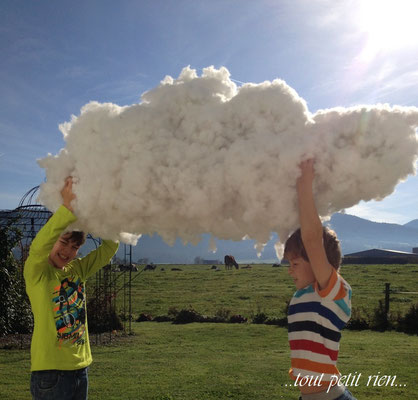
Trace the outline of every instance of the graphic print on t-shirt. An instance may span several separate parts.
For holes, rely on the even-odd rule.
[[[57,332],[57,338],[60,344],[67,342],[74,343],[80,345],[85,343],[85,322],[86,316],[85,307],[84,286],[80,279],[74,281],[74,277],[70,277],[64,279],[59,286],[55,287],[54,290],[53,297],[55,321]]]

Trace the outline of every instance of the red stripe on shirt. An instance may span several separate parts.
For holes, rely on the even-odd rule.
[[[308,340],[290,340],[289,342],[291,350],[301,350],[310,351],[317,354],[328,355],[333,361],[337,361],[338,357],[338,349],[337,351],[326,348],[323,344]]]

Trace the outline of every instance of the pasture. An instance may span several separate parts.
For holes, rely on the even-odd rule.
[[[136,273],[132,273],[132,313],[136,316],[144,312],[156,316],[166,314],[171,306],[180,309],[191,306],[198,312],[208,315],[214,315],[218,310],[227,309],[233,314],[240,314],[249,318],[260,311],[270,316],[284,317],[286,304],[295,291],[293,281],[288,275],[286,266],[275,268],[270,265],[251,265],[251,269],[243,269],[226,271],[222,265],[219,272],[212,270],[210,265],[159,265],[155,271],[146,271],[136,277]],[[342,265],[341,274],[350,284],[353,290],[352,306],[365,312],[372,312],[384,298],[385,282],[391,283],[391,288],[404,292],[417,292],[418,265]],[[414,303],[418,303],[418,295],[399,294],[391,296],[390,309],[392,313],[405,312]],[[123,297],[120,292],[118,298],[120,308]],[[119,284],[122,284],[123,276],[119,275]],[[171,271],[172,267],[182,271]]]
[[[268,325],[195,323],[184,325],[151,322],[132,323],[133,336],[119,336],[109,345],[92,347],[94,362],[90,369],[90,399],[198,400],[231,399],[298,399],[297,391],[288,377],[289,357],[286,328]],[[166,314],[171,306],[178,309],[192,307],[202,314],[213,315],[222,309],[249,317],[263,311],[270,316],[284,316],[285,303],[295,290],[285,267],[273,268],[269,265],[255,265],[248,269],[215,272],[208,266],[175,266],[183,271],[170,271],[174,266],[166,265],[139,275],[132,283],[133,314],[138,315],[143,312],[156,316]],[[352,331],[344,330],[342,338],[338,368],[347,378],[351,390],[358,399],[391,400],[418,398],[418,386],[415,379],[418,374],[418,337],[395,332]],[[353,306],[373,310],[384,296],[383,292],[385,281],[402,291],[416,291],[418,266],[343,266],[342,273],[353,287]],[[0,398],[21,400],[29,398],[29,349],[19,350],[0,350]],[[393,296],[391,312],[406,311],[418,298],[402,294]]]

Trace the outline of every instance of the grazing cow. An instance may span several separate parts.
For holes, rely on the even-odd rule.
[[[154,271],[156,269],[156,265],[152,264],[149,264],[145,266],[144,271],[151,270],[149,271]]]
[[[225,269],[228,270],[235,266],[236,269],[239,269],[239,267],[238,263],[237,263],[232,255],[226,255],[224,259]]]
[[[138,272],[138,268],[133,264],[120,264],[115,268],[118,268],[121,272],[125,271],[129,271]]]

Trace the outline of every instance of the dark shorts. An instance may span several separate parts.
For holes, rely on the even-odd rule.
[[[333,400],[356,400],[356,399],[351,393],[348,389],[345,389],[344,393],[340,395],[336,398]],[[299,397],[299,400],[302,400],[302,397]],[[316,394],[317,397],[318,396],[320,394]]]
[[[59,370],[55,370],[33,371],[31,374],[31,380],[30,387],[33,400],[86,400],[88,397],[88,368],[84,368],[82,369],[69,371]]]

